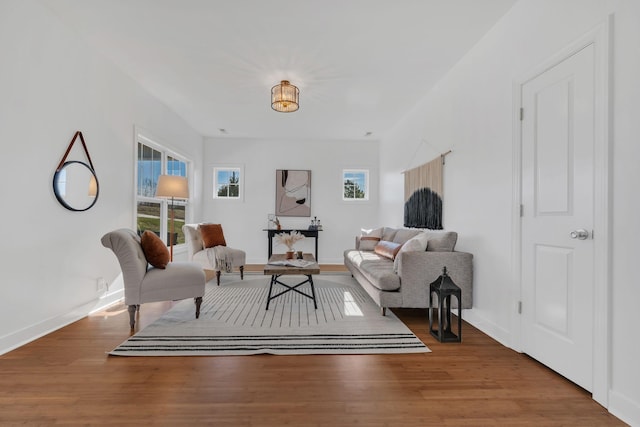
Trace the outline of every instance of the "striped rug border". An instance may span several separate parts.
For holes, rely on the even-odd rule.
[[[267,354],[375,354],[398,353],[426,353],[431,351],[392,313],[381,316],[378,307],[353,279],[346,277],[314,277],[319,310],[314,310],[312,301],[292,292],[272,301],[269,311],[265,311],[268,277],[257,277],[235,282],[219,287],[208,284],[202,306],[200,320],[193,319],[193,301],[186,300],[179,303],[155,322],[120,345],[108,354],[123,356],[208,356]]]

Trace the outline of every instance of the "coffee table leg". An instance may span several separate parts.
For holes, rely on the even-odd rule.
[[[273,275],[271,277],[270,285],[267,302],[266,309],[267,311],[269,308],[269,304],[270,304],[273,286],[274,283],[276,279],[276,277],[277,276]]]
[[[317,305],[316,298],[313,281],[312,279],[312,275],[308,275],[308,280],[310,284],[312,294],[312,298],[314,303],[314,307],[317,311]]]

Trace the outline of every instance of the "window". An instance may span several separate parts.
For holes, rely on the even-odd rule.
[[[213,174],[213,198],[226,199],[242,199],[242,181],[243,175],[241,167],[214,167]]]
[[[188,211],[188,202],[181,200],[172,201],[165,198],[156,198],[155,196],[158,179],[161,174],[184,176],[188,179],[188,170],[189,162],[159,145],[139,135],[137,144],[136,163],[136,225],[138,234],[142,234],[146,230],[152,231],[162,238],[169,246],[171,227],[171,213],[173,209],[174,221],[174,232],[173,239],[174,245],[184,244],[185,240],[182,228],[186,220]]]
[[[369,198],[369,170],[343,170],[343,200],[347,201],[368,200]]]

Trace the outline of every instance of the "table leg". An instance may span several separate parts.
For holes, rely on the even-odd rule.
[[[271,277],[270,285],[267,302],[266,309],[267,310],[269,309],[269,305],[271,300],[271,296],[274,283],[276,281],[276,277],[277,276],[273,275]]]
[[[308,280],[310,284],[312,294],[312,298],[314,305],[314,307],[317,311],[317,305],[315,292],[314,288],[314,284],[312,279],[312,275],[308,275]]]
[[[299,294],[308,298],[312,299],[314,303],[314,308],[317,309],[317,304],[313,282],[311,275],[305,275],[307,279],[295,285],[291,286],[278,280],[281,275],[272,275],[267,300],[266,310],[269,310],[270,301],[278,297],[291,291],[293,291]],[[306,294],[297,288],[307,283],[310,283],[311,291],[311,295]],[[276,283],[281,285],[286,289],[282,291],[273,295],[273,287]]]

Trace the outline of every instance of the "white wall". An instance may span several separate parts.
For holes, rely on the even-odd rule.
[[[608,407],[611,412],[632,424],[640,425],[640,370],[637,366],[640,350],[636,343],[640,295],[637,271],[640,202],[637,193],[640,171],[636,164],[640,157],[638,103],[640,96],[640,2],[629,0],[522,0],[457,64],[404,120],[380,142],[381,194],[393,194],[401,181],[398,172],[407,167],[407,160],[417,149],[418,155],[412,167],[450,149],[454,152],[446,158],[444,185],[444,227],[460,232],[457,248],[474,253],[474,308],[466,318],[508,346],[517,332],[511,330],[510,319],[514,311],[510,293],[515,289],[510,276],[513,261],[511,257],[512,161],[513,82],[598,25],[604,23],[610,13],[614,13],[613,40],[613,99],[612,186],[613,208],[611,338],[611,387]],[[402,196],[381,199],[380,218],[383,223],[400,223],[402,218]]]
[[[241,248],[247,252],[247,263],[264,263],[267,258],[267,239],[265,229],[267,225],[267,215],[275,212],[275,170],[280,169],[294,169],[311,170],[312,181],[311,194],[311,215],[318,217],[323,226],[319,241],[319,262],[327,264],[343,264],[343,250],[354,246],[354,236],[358,235],[362,227],[377,225],[378,197],[378,141],[310,141],[210,138],[205,140],[204,172],[203,221],[221,223],[229,246]],[[213,167],[218,165],[243,165],[245,173],[245,192],[243,202],[213,199]],[[342,202],[342,169],[365,168],[370,170],[371,199],[367,202]],[[308,227],[311,218],[301,217],[280,217],[283,228]],[[309,238],[297,244],[301,250],[313,252],[313,239]],[[284,252],[285,248],[274,246],[274,253]]]
[[[116,298],[120,270],[114,255],[100,244],[100,236],[112,229],[133,226],[134,124],[150,130],[178,151],[195,159],[196,180],[202,180],[202,138],[178,117],[104,59],[96,55],[45,8],[32,0],[3,0],[0,4],[0,51],[3,57],[0,72],[0,141],[4,157],[0,173],[2,204],[2,237],[0,241],[1,284],[0,289],[0,353],[77,319],[104,302],[96,290],[96,279],[101,276],[111,283]],[[74,212],[64,209],[56,200],[52,190],[53,173],[76,129],[83,132],[101,187],[97,204],[87,212]],[[68,160],[86,160],[78,140]],[[199,200],[194,200],[194,210],[200,214]]]

